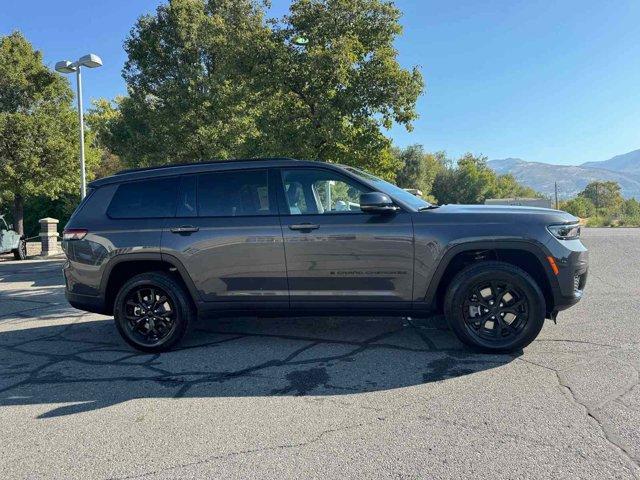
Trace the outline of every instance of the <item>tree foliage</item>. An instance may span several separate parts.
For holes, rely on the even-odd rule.
[[[519,185],[512,175],[498,175],[488,166],[486,157],[467,153],[456,162],[445,160],[443,169],[437,173],[433,184],[432,193],[442,205],[448,203],[473,204],[484,203],[486,198],[540,197],[533,189]]]
[[[112,152],[109,148],[113,134],[111,130],[114,124],[121,120],[121,114],[119,109],[115,107],[113,103],[104,99],[99,99],[92,102],[92,107],[85,116],[85,122],[90,130],[91,136],[93,142],[92,146],[99,152],[100,158],[93,170],[91,175],[95,178],[100,178],[111,175],[124,168],[124,165],[119,156]],[[122,98],[118,96],[113,102],[117,104]]]
[[[571,214],[580,218],[587,218],[592,216],[596,214],[596,209],[593,203],[589,198],[582,196],[578,196],[574,198],[561,203],[560,209],[566,211]]]
[[[623,213],[625,216],[632,217],[636,218],[640,220],[640,202],[634,198],[626,199],[623,206]]]
[[[272,30],[276,54],[275,63],[266,62],[261,78],[267,79],[275,115],[269,113],[260,122],[262,135],[258,139],[258,148],[266,148],[270,153],[327,160],[361,167],[387,178],[393,178],[399,165],[392,154],[390,141],[382,132],[396,123],[411,129],[411,122],[416,118],[415,103],[423,88],[422,76],[417,69],[405,70],[399,65],[393,42],[402,31],[399,21],[400,11],[391,3],[378,0],[294,0],[289,14],[277,23]],[[294,46],[294,39],[306,37],[309,43],[304,47]]]
[[[423,193],[423,197],[428,197],[431,192],[433,184],[437,174],[445,168],[446,158],[444,152],[429,153],[425,152],[423,146],[418,144],[409,146],[404,149],[394,149],[394,154],[400,160],[401,165],[396,176],[396,183],[403,188],[414,188],[418,189]]]
[[[14,217],[17,229],[23,234],[23,209],[25,199],[36,196],[55,198],[61,194],[79,188],[79,168],[77,158],[77,138],[78,126],[76,116],[71,106],[72,93],[68,83],[61,76],[50,71],[43,63],[41,53],[35,50],[20,32],[16,32],[0,38],[0,193],[14,203]],[[87,158],[89,165],[97,159],[89,148]]]
[[[415,103],[424,86],[417,68],[410,71],[400,68],[393,42],[401,32],[400,11],[390,3],[379,0],[294,0],[288,14],[280,19],[265,22],[264,3],[250,0],[175,0],[159,7],[155,13],[139,19],[125,44],[128,58],[123,73],[130,94],[114,104],[98,104],[96,113],[115,107],[120,113],[110,119],[108,129],[98,129],[105,143],[129,165],[150,165],[217,158],[264,156],[289,156],[324,160],[359,166],[392,179],[399,164],[391,151],[390,141],[382,132],[395,122],[409,128],[416,117]],[[301,37],[308,39],[306,46],[298,46],[294,40]]]
[[[236,156],[249,156],[248,141],[257,135],[256,124],[257,115],[264,105],[264,94],[258,87],[255,73],[264,50],[270,43],[269,31],[264,25],[261,4],[247,0],[175,0],[158,7],[155,14],[143,16],[138,20],[125,44],[128,59],[123,70],[123,75],[128,87],[129,96],[117,99],[114,103],[99,102],[93,112],[107,119],[107,128],[96,128],[105,144],[129,166],[146,166]]]
[[[588,199],[594,204],[597,209],[612,210],[620,210],[624,201],[624,200],[620,192],[620,187],[617,182],[611,181],[595,181],[588,184],[579,196]]]
[[[590,183],[574,198],[562,203],[561,208],[566,211],[581,218],[586,218],[588,226],[598,227],[603,226],[640,226],[640,203],[635,198],[625,199],[620,195],[620,185],[612,181],[595,181]]]

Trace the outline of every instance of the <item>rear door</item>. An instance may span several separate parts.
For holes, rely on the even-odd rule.
[[[413,282],[413,227],[410,213],[401,211],[389,214],[374,214],[362,212],[359,207],[359,195],[372,189],[357,181],[332,169],[299,167],[282,169],[280,190],[283,234],[284,238],[291,307],[333,306],[347,309],[376,304],[393,308],[411,305]]]
[[[163,255],[171,255],[180,261],[191,277],[202,300],[222,307],[245,308],[255,302],[261,302],[261,308],[288,308],[288,293],[282,232],[278,217],[275,192],[268,168],[252,170],[218,171],[183,176],[181,182],[176,217],[167,222],[163,238]]]

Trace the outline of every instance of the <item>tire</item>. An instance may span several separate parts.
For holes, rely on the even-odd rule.
[[[17,260],[25,260],[27,257],[26,239],[20,239],[19,242],[18,247],[14,250],[13,251],[14,258]]]
[[[490,353],[504,353],[518,351],[530,344],[538,335],[544,324],[546,308],[544,296],[539,286],[527,272],[511,264],[493,261],[470,265],[458,273],[451,282],[445,297],[444,312],[450,327],[459,339],[465,344],[479,351]]]
[[[134,276],[123,285],[117,294],[114,304],[114,319],[119,333],[126,342],[137,350],[155,353],[169,350],[177,345],[183,338],[195,320],[196,313],[189,294],[181,284],[169,274],[162,272],[149,272]]]

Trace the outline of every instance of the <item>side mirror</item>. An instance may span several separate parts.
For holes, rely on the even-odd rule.
[[[398,209],[388,195],[378,192],[368,192],[360,195],[360,207],[363,212],[372,213],[389,213],[397,211]]]

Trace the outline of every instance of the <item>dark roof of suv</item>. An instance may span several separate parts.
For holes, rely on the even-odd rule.
[[[297,166],[316,166],[319,164],[337,167],[337,165],[323,162],[292,159],[290,158],[260,158],[256,159],[244,159],[212,161],[184,164],[176,164],[145,168],[123,170],[114,175],[96,180],[90,183],[89,187],[94,188],[114,183],[118,183],[156,177],[180,175],[212,171],[235,169],[244,169],[278,167]]]

